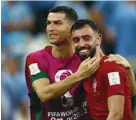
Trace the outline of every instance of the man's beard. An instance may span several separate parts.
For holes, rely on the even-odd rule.
[[[96,52],[96,46],[93,46],[90,50],[89,56],[92,58],[92,56],[93,58]]]
[[[79,49],[76,49],[76,52],[79,56],[82,61],[88,58],[88,57],[92,57],[90,58],[94,57],[94,56],[96,52],[96,46],[92,46],[90,49],[89,55],[85,54],[81,54],[78,52],[82,49],[81,47],[79,51]]]

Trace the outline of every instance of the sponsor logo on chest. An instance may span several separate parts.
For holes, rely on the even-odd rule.
[[[62,80],[73,74],[74,73],[70,70],[59,70],[55,75],[55,81],[57,82]]]

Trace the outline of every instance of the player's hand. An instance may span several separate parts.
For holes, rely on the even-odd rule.
[[[88,58],[81,63],[77,71],[77,72],[80,76],[80,78],[81,76],[83,80],[84,79],[88,77],[89,77],[94,74],[98,67],[99,67],[100,59],[99,59],[95,57],[91,58],[90,57]]]
[[[127,60],[123,57],[118,54],[114,55],[112,54],[111,53],[105,61],[106,62],[112,62],[112,61],[116,62],[116,63],[121,65],[125,67],[126,68],[130,69],[131,67],[131,66]]]

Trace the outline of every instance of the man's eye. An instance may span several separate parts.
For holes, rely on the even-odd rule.
[[[59,26],[60,24],[61,26],[62,22],[55,22],[55,24]]]
[[[86,41],[90,41],[92,39],[89,37],[84,37],[85,42]]]
[[[63,23],[59,22],[58,21],[58,25],[61,25]]]
[[[79,39],[78,38],[74,38],[73,41],[74,43],[78,43],[79,41]]]
[[[47,25],[51,24],[52,23],[47,21],[46,24]]]

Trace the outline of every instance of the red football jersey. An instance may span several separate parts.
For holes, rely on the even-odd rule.
[[[106,57],[108,56],[104,56],[101,61],[100,66],[96,72],[96,74],[90,78],[92,79],[90,80],[84,81],[84,88],[86,92],[87,99],[87,103],[90,109],[90,117],[91,115],[94,120],[106,120],[107,117],[109,113],[108,108],[107,102],[108,98],[109,97],[116,94],[120,94],[124,95],[125,99],[124,114],[123,120],[131,120],[131,94],[129,85],[128,74],[126,69],[120,65],[119,65],[114,62],[110,62],[104,63],[104,59],[108,58]]]

